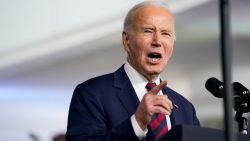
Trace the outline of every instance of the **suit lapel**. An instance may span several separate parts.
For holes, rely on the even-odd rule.
[[[140,102],[132,85],[124,69],[124,66],[123,66],[115,72],[114,79],[114,87],[118,88],[117,89],[117,95],[124,107],[128,112],[130,115],[134,114]],[[146,141],[151,141],[155,140],[155,139],[154,135],[149,126],[149,129],[146,137]]]
[[[134,114],[139,103],[139,100],[127,75],[124,69],[124,65],[116,71],[114,75],[114,87],[118,88],[116,90],[117,95],[125,109],[127,110],[130,115]]]
[[[169,92],[169,88],[165,87],[164,87],[162,91],[164,95],[165,93],[172,102],[173,106],[172,112],[170,116],[171,124],[172,127],[177,124],[178,124],[178,118],[177,120],[179,110],[179,106],[177,105],[180,105],[178,100],[174,94],[174,92],[173,94],[170,90]]]

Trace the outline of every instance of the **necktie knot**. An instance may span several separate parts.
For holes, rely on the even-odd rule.
[[[156,86],[156,83],[154,82],[148,82],[146,86],[144,87],[149,91]]]

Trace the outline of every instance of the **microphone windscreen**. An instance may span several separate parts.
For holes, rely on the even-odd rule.
[[[212,77],[208,79],[205,84],[206,89],[212,93],[215,97],[222,98],[223,96],[223,92],[222,94],[223,88],[223,84],[224,86],[223,82],[222,82],[217,79],[213,77]]]
[[[238,82],[234,82],[233,85],[234,89],[240,92],[249,91],[249,90],[240,83]]]
[[[250,93],[248,89],[240,83],[238,82],[234,82],[233,85],[233,89],[234,87],[235,94],[242,96],[242,99],[245,101],[249,101],[250,99]]]

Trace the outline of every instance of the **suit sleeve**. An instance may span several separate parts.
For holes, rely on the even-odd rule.
[[[80,85],[76,87],[76,88],[73,94],[70,106],[68,118],[68,123],[66,137],[66,141],[135,141],[140,140],[136,136],[133,130],[130,118],[126,119],[115,127],[109,127],[109,119],[106,118],[104,109],[100,100],[96,93],[96,89],[92,89],[86,85]]]

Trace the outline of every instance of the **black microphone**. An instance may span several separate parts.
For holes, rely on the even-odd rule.
[[[239,126],[238,127],[240,132],[244,134],[247,134],[247,119],[244,114],[244,113],[248,113],[250,110],[250,93],[248,89],[238,82],[234,82],[232,85],[234,89],[234,93],[233,97],[234,101],[234,108],[236,112],[235,116],[235,120],[237,121]],[[213,77],[207,80],[205,85],[206,89],[212,93],[215,97],[222,98],[223,96],[223,87],[224,83]]]
[[[224,83],[218,80],[217,78],[212,77],[208,79],[205,84],[206,89],[212,93],[215,97],[221,98],[223,97],[223,93]]]
[[[248,127],[248,121],[247,114],[250,110],[250,94],[249,90],[240,83],[239,82],[235,82],[232,84],[234,89],[234,94],[238,96],[240,98],[235,99],[235,106],[234,106],[236,111],[235,118],[239,125],[238,127],[240,132],[244,134],[247,134]]]
[[[238,82],[234,82],[233,84],[234,92],[233,99],[234,97],[234,108],[236,111],[249,112],[250,110],[250,93],[248,89],[243,86],[243,85]],[[216,78],[212,77],[207,80],[205,84],[206,89],[212,93],[215,97],[220,98],[224,97],[223,95],[224,83],[219,80]]]
[[[243,102],[249,102],[250,104],[250,91],[240,83],[238,82],[234,82],[233,85],[234,90],[235,94],[240,96],[241,97]]]
[[[240,83],[239,82],[236,82],[232,83],[234,91],[234,99],[235,107],[234,105],[235,110],[243,113],[246,113],[250,111],[250,94],[249,90]]]

